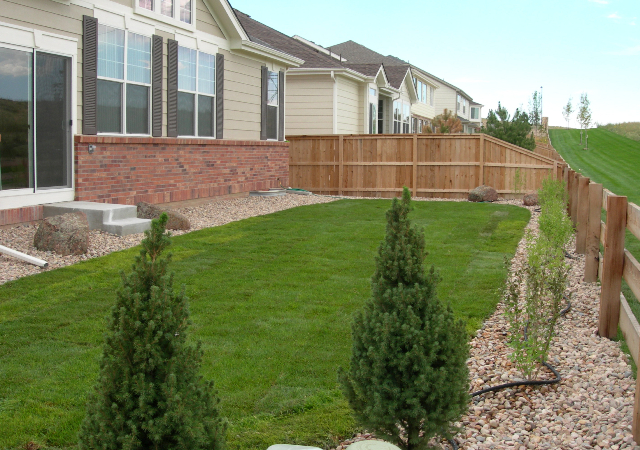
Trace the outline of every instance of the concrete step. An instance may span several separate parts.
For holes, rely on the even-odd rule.
[[[147,219],[131,218],[127,218],[103,223],[102,230],[106,232],[120,236],[124,236],[137,233],[141,233],[149,229],[150,229],[151,220]]]
[[[142,232],[150,228],[150,219],[137,219],[137,207],[133,205],[125,205],[105,203],[76,201],[47,204],[43,205],[43,217],[47,217],[80,211],[86,214],[90,229],[96,229],[122,236],[130,234]]]

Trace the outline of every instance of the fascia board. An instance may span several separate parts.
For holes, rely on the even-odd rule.
[[[304,63],[304,60],[291,55],[251,41],[249,40],[233,40],[231,43],[231,50],[238,52],[245,52],[267,58],[292,67],[298,67]]]
[[[226,37],[231,41],[238,40],[249,40],[249,37],[240,23],[227,0],[204,0],[205,4],[214,16]]]
[[[368,77],[353,70],[344,68],[295,68],[288,71],[288,75],[318,75],[331,74],[332,71],[336,75],[340,75],[357,80],[357,81],[372,82],[375,78]]]

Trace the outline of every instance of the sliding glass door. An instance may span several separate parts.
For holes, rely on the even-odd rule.
[[[0,47],[0,191],[15,190],[29,190],[33,191],[57,188],[67,188],[72,186],[71,159],[71,58],[42,52],[24,51]]]

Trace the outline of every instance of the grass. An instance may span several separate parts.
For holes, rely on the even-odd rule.
[[[589,138],[589,150],[584,150],[584,145],[580,145],[580,130],[572,130],[553,129],[549,130],[551,140],[554,147],[574,170],[578,171],[595,182],[603,184],[604,188],[608,189],[617,195],[628,196],[628,201],[640,205],[640,178],[637,171],[640,166],[640,142],[625,137],[612,131],[607,126],[588,130]],[[640,304],[628,286],[623,279],[623,291],[636,318],[640,321]],[[640,241],[627,230],[625,242],[625,246],[636,258],[640,259]],[[631,123],[618,125],[634,125]],[[640,123],[634,124],[640,128]]]
[[[337,383],[336,369],[348,365],[351,344],[350,329],[351,316],[369,295],[376,251],[384,235],[387,200],[348,200],[303,207],[203,230],[173,238],[175,285],[185,284],[190,301],[192,339],[202,341],[205,356],[201,373],[216,383],[223,413],[230,421],[228,444],[231,450],[265,448],[275,443],[327,446],[351,435],[357,428]],[[74,448],[80,423],[83,417],[87,395],[96,378],[106,320],[119,284],[119,271],[129,269],[138,247],[11,282],[0,288],[0,448],[20,448],[31,441],[48,448]],[[415,201],[411,218],[426,231],[429,265],[434,264],[442,276],[438,296],[451,304],[457,316],[466,320],[472,333],[495,308],[506,273],[502,259],[511,257],[529,219],[528,210],[504,205]]]

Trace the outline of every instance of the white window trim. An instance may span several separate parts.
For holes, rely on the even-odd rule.
[[[173,18],[160,13],[160,0],[153,0],[153,11],[140,7],[138,0],[134,0],[134,12],[138,14],[157,21],[163,22],[172,26],[192,31],[196,31],[196,19],[197,1],[192,1],[191,23],[189,24],[180,20],[175,17],[179,17],[179,0],[174,0],[174,5]]]
[[[78,86],[77,60],[78,44],[79,39],[7,23],[0,21],[0,47],[28,52],[39,51],[71,58],[71,78],[70,97],[71,109],[70,114],[72,122],[70,133],[71,156],[70,160],[71,182],[71,187],[38,189],[35,182],[33,188],[29,188],[0,191],[0,196],[3,200],[0,209],[10,209],[36,205],[44,203],[48,203],[75,200],[75,160],[74,156],[75,148],[73,136],[77,134],[77,116],[78,104],[77,100]]]
[[[217,134],[216,125],[216,120],[217,106],[215,98],[216,94],[199,93],[199,70],[200,66],[199,63],[200,53],[205,53],[216,58],[216,54],[210,54],[206,52],[202,52],[196,49],[180,45],[181,47],[196,51],[196,72],[195,76],[196,84],[196,90],[194,91],[178,88],[178,93],[181,92],[192,94],[194,94],[194,135],[178,135],[179,138],[215,139]],[[198,103],[200,95],[209,97],[214,99],[212,111],[213,117],[213,136],[198,136]],[[214,93],[217,89],[217,80],[214,78]],[[217,78],[217,61],[216,59],[215,76]]]
[[[280,84],[279,72],[275,71],[267,70],[267,77],[270,78],[271,74],[276,74],[276,78],[278,81],[278,89],[276,97],[276,103],[274,104],[267,101],[267,106],[277,106],[276,121],[276,138],[267,138],[266,141],[278,141],[279,127],[280,123],[280,106],[279,102],[280,92],[281,87]],[[267,86],[267,93],[268,91],[268,84]],[[267,132],[268,134],[268,129]]]
[[[119,79],[101,76],[97,75],[97,80],[102,80],[121,83],[121,92],[121,133],[111,132],[98,132],[97,135],[104,136],[119,136],[142,137],[148,137],[152,136],[152,102],[153,94],[152,90],[153,70],[152,64],[153,62],[153,40],[152,36],[148,36],[125,29],[119,29],[124,31],[124,64],[123,79]],[[147,124],[149,132],[145,134],[135,133],[126,133],[126,84],[145,86],[149,87],[148,96],[148,122]],[[128,67],[127,59],[128,55],[128,41],[130,32],[134,34],[138,34],[150,39],[150,58],[151,64],[150,83],[148,84],[139,82],[127,81]],[[118,29],[109,25],[102,24],[98,21],[98,26],[102,25]],[[98,52],[98,60],[99,58],[99,50]]]

